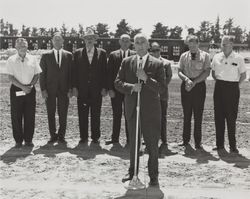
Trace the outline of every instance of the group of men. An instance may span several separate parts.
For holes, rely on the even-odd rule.
[[[122,181],[131,180],[134,174],[134,162],[139,160],[135,160],[135,138],[137,114],[136,109],[138,92],[140,96],[139,139],[143,137],[149,155],[148,166],[150,185],[158,185],[158,154],[167,148],[166,119],[168,103],[168,85],[172,76],[171,66],[169,61],[160,56],[161,48],[159,44],[155,42],[151,44],[151,53],[147,52],[150,47],[147,37],[143,34],[137,34],[134,38],[134,51],[130,50],[131,42],[129,35],[125,34],[120,37],[119,43],[122,48],[110,53],[108,60],[105,50],[94,46],[98,37],[92,29],[87,29],[84,39],[85,47],[79,49],[73,54],[63,49],[63,37],[57,32],[52,39],[54,49],[42,55],[39,65],[34,57],[27,53],[27,41],[21,37],[16,40],[17,54],[9,58],[7,62],[7,68],[11,83],[10,95],[11,109],[11,118],[14,138],[16,142],[15,147],[20,148],[24,142],[26,146],[34,146],[32,140],[34,132],[36,99],[34,86],[40,77],[40,84],[42,95],[46,103],[50,137],[49,144],[58,143],[66,144],[65,136],[69,98],[73,96],[77,97],[80,138],[79,144],[84,144],[88,142],[88,119],[90,113],[91,138],[93,143],[98,144],[100,136],[100,116],[103,96],[110,95],[113,114],[113,127],[111,139],[106,141],[106,145],[119,143],[119,139],[123,109],[125,110],[125,131],[130,150],[130,166],[128,172]],[[180,58],[178,75],[182,79],[181,90],[181,99],[184,116],[183,139],[183,146],[189,145],[191,133],[191,123],[192,113],[194,113],[194,134],[195,146],[197,150],[202,149],[201,138],[202,117],[206,92],[206,86],[205,81],[212,67],[212,74],[215,80],[214,102],[216,135],[216,150],[224,149],[224,142],[225,120],[227,121],[230,148],[230,152],[238,152],[235,139],[235,133],[239,99],[239,85],[246,77],[246,70],[243,59],[240,55],[232,51],[233,41],[231,37],[225,35],[222,40],[222,52],[216,55],[211,64],[207,53],[199,49],[199,42],[197,36],[188,36],[189,51],[182,54]],[[59,116],[59,128],[57,131],[55,118],[56,108]],[[160,137],[162,142],[161,147],[157,148]]]

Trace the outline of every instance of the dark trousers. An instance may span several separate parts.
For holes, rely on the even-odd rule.
[[[160,101],[161,103],[161,137],[162,143],[166,144],[167,142],[167,113],[168,101],[166,100],[162,100]]]
[[[57,136],[60,138],[64,138],[65,136],[67,121],[67,117],[69,101],[67,94],[63,94],[59,93],[54,95],[53,94],[49,94],[47,99],[46,102],[47,112],[48,116],[48,120],[50,136],[53,137]],[[56,133],[56,122],[55,120],[56,106],[57,108],[59,119],[59,123],[58,136]]]
[[[240,94],[239,86],[238,82],[228,82],[226,81],[216,80],[214,92],[214,113],[215,117],[216,137],[216,144],[218,148],[223,148],[224,146],[225,121],[226,119],[227,123],[228,135],[230,148],[235,150],[236,146],[236,141],[235,137],[236,127],[236,122],[238,111],[239,100]]]
[[[116,96],[113,98],[111,98],[111,102],[113,114],[113,123],[112,140],[118,142],[119,142],[120,131],[121,127],[121,121],[123,108],[124,102],[124,95],[117,93],[116,92]],[[127,121],[125,116],[124,114],[125,120],[125,130],[127,141],[128,142],[129,142],[129,138],[127,125]]]
[[[34,133],[35,122],[35,118],[36,96],[36,91],[34,87],[32,89],[30,93],[25,95],[26,96],[16,96],[16,92],[21,90],[21,89],[11,84],[10,93],[11,115],[12,126],[13,132],[13,136],[17,144],[18,143],[22,143],[23,141],[28,142],[32,142],[33,137]]]
[[[83,140],[87,140],[88,138],[88,120],[89,112],[90,110],[91,118],[91,136],[92,140],[98,140],[100,137],[100,117],[101,113],[102,97],[100,94],[98,97],[93,98],[89,98],[88,103],[84,102],[78,98],[77,102],[78,106],[79,127],[80,129],[80,138]]]
[[[154,125],[148,125],[146,127],[145,123],[150,124],[150,120],[145,120],[142,116],[141,118],[141,123],[139,133],[138,145],[138,149],[137,154],[138,152],[137,167],[137,172],[138,174],[139,162],[139,153],[141,133],[144,139],[149,156],[148,163],[148,173],[150,178],[157,178],[158,176],[158,143],[160,135],[160,120],[159,118],[159,123],[154,123]],[[130,144],[130,166],[129,171],[130,175],[134,175],[135,152],[136,127],[136,114],[132,114],[134,115],[128,120],[128,125]]]
[[[185,82],[182,82],[181,89],[181,101],[183,109],[184,117],[183,137],[183,141],[185,144],[189,143],[191,135],[191,124],[192,114],[194,114],[194,133],[195,147],[199,147],[201,143],[202,129],[202,119],[206,94],[206,86],[205,82],[201,82],[195,85],[195,87],[190,91],[189,92],[185,90]]]

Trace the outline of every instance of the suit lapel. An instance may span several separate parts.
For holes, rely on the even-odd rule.
[[[135,54],[132,59],[132,66],[131,70],[135,73],[137,72],[137,57]]]
[[[144,66],[144,70],[145,72],[149,71],[150,67],[152,63],[152,59],[150,55],[148,55],[146,62]]]

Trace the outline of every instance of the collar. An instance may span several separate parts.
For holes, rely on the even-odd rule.
[[[223,58],[232,58],[236,55],[235,54],[233,50],[228,57],[226,57],[223,51],[222,54]]]
[[[149,56],[149,53],[148,53],[142,57],[143,62],[145,62],[146,61],[148,56]],[[137,53],[136,57],[137,55],[137,60],[140,60],[140,57]]]
[[[94,46],[93,46],[90,51],[90,53],[93,53],[95,48]],[[86,46],[86,51],[88,54],[88,48]]]
[[[24,60],[28,60],[29,56],[26,52],[26,54],[23,60],[22,56],[21,58],[17,52],[16,56],[16,59],[21,61]]]
[[[60,54],[62,52],[62,48],[60,48],[59,51]],[[54,47],[53,50],[54,52],[58,52],[57,51]]]

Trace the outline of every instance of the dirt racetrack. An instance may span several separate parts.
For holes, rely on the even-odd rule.
[[[127,191],[120,180],[126,172],[129,164],[129,150],[125,146],[124,127],[121,132],[120,145],[105,145],[105,140],[110,138],[112,126],[112,117],[109,97],[103,98],[103,104],[101,120],[101,141],[99,146],[90,142],[83,146],[78,145],[79,136],[77,110],[75,97],[70,100],[66,138],[68,142],[67,146],[59,145],[50,146],[46,144],[49,138],[46,109],[38,85],[37,91],[36,126],[34,140],[35,148],[24,147],[20,149],[13,148],[14,142],[12,135],[10,116],[9,87],[5,76],[1,74],[0,101],[0,149],[1,157],[0,166],[1,170],[0,181],[0,199],[105,199],[109,198],[124,199],[137,198],[196,199],[218,198],[223,199],[243,199],[250,198],[250,82],[244,82],[241,86],[241,95],[237,125],[237,141],[240,155],[233,155],[228,153],[220,154],[212,150],[215,144],[215,131],[213,117],[213,104],[212,97],[214,84],[212,80],[207,82],[207,93],[203,123],[203,144],[205,151],[199,152],[193,148],[193,141],[190,147],[185,149],[177,144],[182,141],[182,110],[180,100],[180,80],[173,80],[170,84],[170,97],[168,113],[168,136],[169,150],[164,157],[160,157],[159,172],[160,188],[149,188],[138,191]],[[147,170],[147,154],[143,154],[140,159],[140,180],[147,185],[149,181]],[[228,144],[226,135],[226,147]]]

